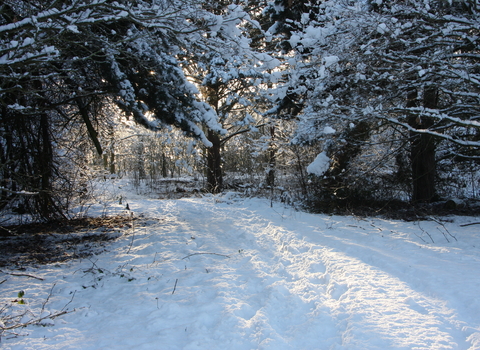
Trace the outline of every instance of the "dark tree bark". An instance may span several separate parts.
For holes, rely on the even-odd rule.
[[[62,210],[58,208],[53,197],[54,190],[52,184],[55,167],[53,157],[53,148],[51,134],[52,128],[50,118],[47,111],[48,107],[48,102],[42,95],[37,102],[37,106],[40,107],[40,115],[38,115],[39,123],[38,135],[32,134],[32,143],[37,145],[37,149],[32,153],[33,157],[32,161],[34,170],[32,174],[33,179],[38,178],[33,187],[37,189],[38,193],[38,197],[35,201],[35,212],[38,213],[43,220],[52,220],[60,217],[64,217]],[[41,81],[34,81],[33,86],[38,91],[42,91],[43,86]],[[30,122],[27,118],[26,123]]]
[[[207,190],[212,193],[220,193],[223,189],[223,176],[221,164],[221,143],[220,136],[215,132],[209,129],[207,137],[211,143],[212,141],[212,146],[207,149]]]
[[[275,185],[275,179],[276,157],[276,149],[273,143],[273,142],[275,135],[275,126],[271,126],[270,129],[271,138],[268,153],[268,171],[266,177],[266,182],[267,186],[269,186],[273,188]]]
[[[436,166],[436,159],[435,161],[436,149],[435,140],[433,136],[427,134],[417,133],[413,133],[412,137],[410,154],[412,171],[412,202],[416,203],[427,202],[431,202],[434,198],[436,194],[435,180]],[[437,108],[437,91],[436,87],[430,87],[425,89],[424,93],[423,104],[426,108]],[[432,126],[433,121],[427,117],[416,116],[409,119],[409,125],[419,130],[426,129]]]
[[[165,153],[162,153],[162,167],[161,169],[162,173],[162,177],[164,178],[168,177],[167,164],[167,159]]]
[[[51,196],[53,192],[51,182],[52,182],[53,160],[53,153],[50,135],[50,127],[47,113],[42,113],[40,116],[40,125],[39,146],[37,157],[38,175],[40,176],[39,187],[38,211],[42,217],[42,218],[49,219],[55,216],[56,212],[54,205],[54,201]]]
[[[414,203],[425,202],[431,202],[434,198],[436,193],[435,186],[435,172],[436,168],[435,155],[435,143],[432,136],[423,134],[414,136],[412,143],[411,150],[412,174],[412,181],[413,189],[412,200]]]

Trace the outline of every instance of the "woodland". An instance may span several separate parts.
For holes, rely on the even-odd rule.
[[[73,209],[92,199],[94,183],[113,178],[126,178],[160,197],[236,190],[246,195],[266,197],[316,211],[352,211],[365,207],[394,210],[406,207],[465,210],[478,210],[480,187],[480,4],[475,0],[296,0],[128,0],[4,0],[0,6],[0,209],[3,225],[15,214],[26,215],[40,222],[74,217]]]

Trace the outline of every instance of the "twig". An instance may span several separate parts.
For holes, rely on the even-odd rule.
[[[43,304],[41,313],[40,317],[36,317],[29,309],[22,314],[18,315],[3,316],[3,313],[7,310],[7,306],[3,307],[0,311],[2,315],[1,319],[0,332],[0,341],[5,333],[10,334],[17,335],[12,330],[19,328],[23,328],[33,324],[38,324],[42,321],[46,319],[54,319],[63,315],[71,313],[77,311],[77,309],[70,310],[65,310],[66,306],[68,306],[72,301],[75,295],[75,292],[69,303],[68,303],[59,311],[52,314],[46,315],[42,317],[44,311],[44,307],[51,295],[53,290],[53,286],[47,299]],[[29,313],[33,316],[29,321],[25,322],[21,322],[21,319]]]
[[[431,235],[421,227],[419,221],[418,224],[417,222],[418,226],[423,233],[426,233],[432,242],[433,243],[435,243]]]
[[[9,326],[4,327],[0,327],[1,332],[18,328],[23,328],[27,326],[32,324],[36,324],[43,320],[48,318],[53,319],[60,316],[77,311],[74,309],[75,310],[67,311],[62,311],[55,313],[52,315],[50,315],[30,320],[30,321],[23,323],[19,323]]]
[[[48,296],[42,305],[41,314],[43,313],[45,306],[49,300],[53,292],[53,290],[56,285],[56,283],[54,283],[50,291]]]
[[[3,279],[5,280],[0,281],[0,284],[2,284],[7,281],[7,279]]]
[[[0,226],[0,231],[4,231],[11,235],[15,235],[16,234],[12,231],[2,226]]]
[[[156,257],[158,253],[159,252],[155,252],[154,258],[152,264],[151,263],[150,267],[153,266],[153,265],[156,261]]]
[[[457,241],[458,241],[456,237],[451,234],[442,222],[433,217],[430,217],[430,219],[434,221],[443,227],[443,228],[447,233],[447,234],[453,238]],[[443,234],[446,239],[449,244],[451,242],[449,241],[447,236],[444,231],[443,233],[437,226],[437,229]]]
[[[415,232],[413,233],[425,243],[427,243],[427,241],[422,237]]]
[[[176,289],[177,284],[178,280],[179,279],[176,279],[173,291],[172,290],[172,295],[173,295]]]
[[[193,253],[188,255],[183,258],[182,259],[182,260],[190,257],[196,255],[214,255],[230,258],[230,256],[222,254],[214,253],[204,252],[201,252],[197,253]]]
[[[15,191],[2,187],[0,187],[0,190],[5,192],[17,195],[32,195],[37,195],[40,193],[38,192],[19,191]]]
[[[98,272],[103,273],[103,270],[99,268],[96,264],[96,263],[98,260],[98,259],[93,262],[92,260],[88,258],[87,260],[88,260],[92,263],[92,267],[82,272],[86,273],[91,272],[93,273],[94,269],[94,266]]]
[[[36,279],[43,281],[45,279],[38,277],[28,274],[14,273],[11,273],[3,271],[0,270],[0,272],[13,276],[26,277],[28,277]]]
[[[61,311],[63,311],[73,300],[77,291],[76,289],[73,293],[71,300],[63,307]]]
[[[471,222],[473,223],[468,223],[459,225],[460,227],[464,227],[467,226],[480,224],[480,222]]]
[[[135,231],[133,219],[133,214],[131,211],[131,215],[132,221],[131,219],[132,231],[132,239],[130,245],[128,249],[127,254],[129,254],[132,247],[135,236]],[[128,207],[128,202],[127,205]]]

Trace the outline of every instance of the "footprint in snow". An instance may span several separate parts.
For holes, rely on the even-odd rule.
[[[340,284],[335,282],[331,282],[328,286],[327,289],[327,293],[334,299],[339,300],[348,290],[348,286],[345,284]]]
[[[421,314],[425,315],[429,313],[424,307],[420,305],[411,297],[407,297],[405,300],[405,302],[409,305],[411,309]]]

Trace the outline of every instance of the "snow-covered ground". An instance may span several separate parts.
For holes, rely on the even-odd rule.
[[[453,217],[448,221],[404,222],[374,218],[361,218],[307,214],[261,199],[244,199],[232,194],[175,200],[156,200],[134,196],[132,192],[124,194],[133,213],[141,218],[118,239],[109,245],[108,251],[86,259],[28,269],[19,276],[7,274],[19,271],[4,269],[0,276],[1,302],[11,305],[7,312],[25,312],[23,322],[65,311],[72,311],[54,319],[45,318],[38,324],[15,330],[20,336],[5,335],[1,340],[2,349],[246,349],[480,349],[480,225],[460,226],[480,220],[472,217]],[[113,213],[126,207],[124,203],[97,209]],[[24,306],[14,302],[20,290],[24,291]]]

